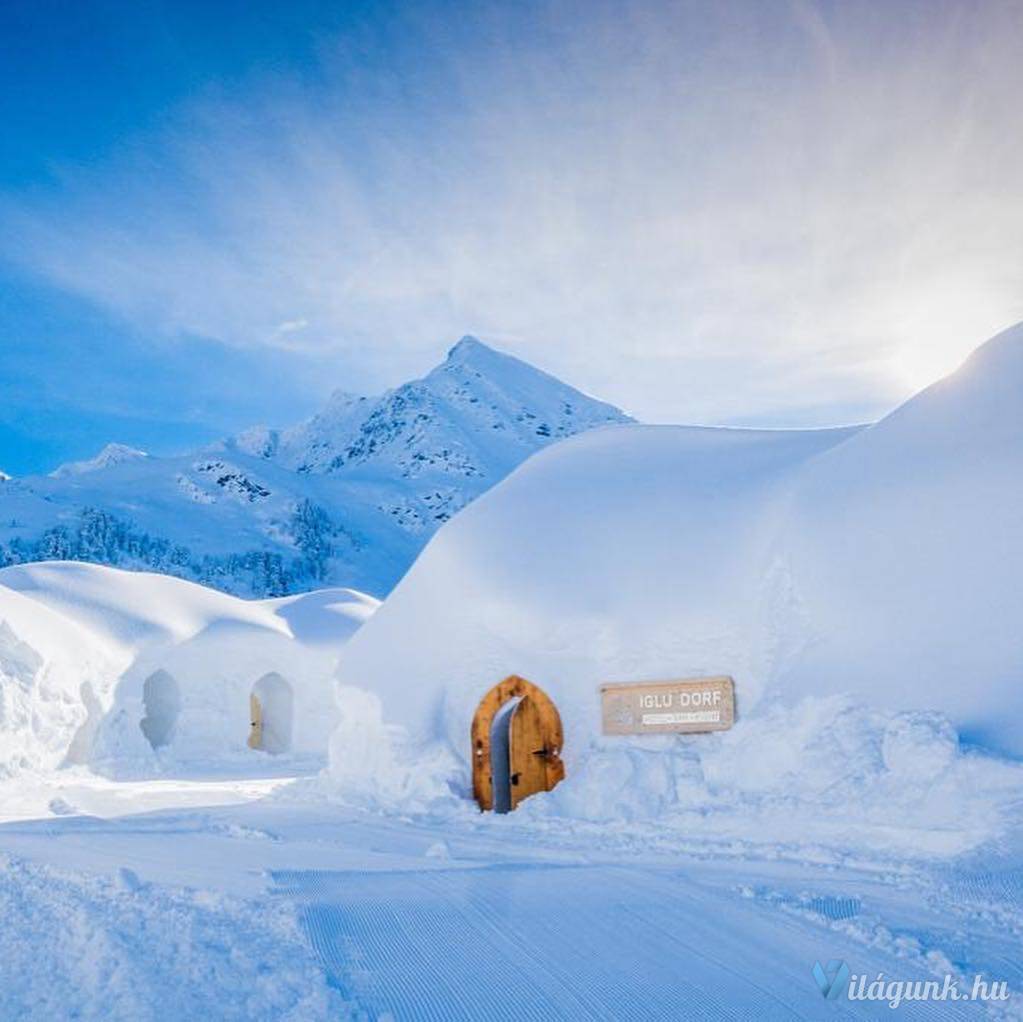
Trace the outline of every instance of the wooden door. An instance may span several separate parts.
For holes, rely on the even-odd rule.
[[[560,756],[563,740],[561,719],[555,706],[543,690],[519,676],[512,675],[493,687],[482,699],[474,717],[471,730],[474,793],[481,810],[494,809],[494,789],[491,754],[491,729],[496,715],[510,699],[520,698],[509,723],[509,760],[511,776],[511,809],[529,795],[554,788],[565,777],[565,768]]]
[[[513,711],[509,727],[509,762],[511,777],[511,808],[515,809],[522,800],[537,792],[549,790],[554,784],[548,784],[548,760],[553,752],[545,727],[544,719],[537,701],[527,694],[520,701]]]
[[[250,697],[250,719],[251,725],[248,743],[249,747],[253,749],[261,749],[263,745],[263,719],[262,706],[260,701],[256,695],[252,694]]]

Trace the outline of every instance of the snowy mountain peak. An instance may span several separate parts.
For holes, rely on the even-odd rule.
[[[321,415],[332,414],[345,414],[354,406],[366,401],[366,397],[341,389],[334,389]]]
[[[529,363],[489,345],[470,335],[466,335],[450,349],[444,362],[425,377],[427,381],[438,378],[440,374],[464,372],[477,378],[486,377],[492,383],[502,387],[515,386],[517,378],[529,377],[536,381],[545,380],[557,386],[566,387],[563,383]]]
[[[226,446],[234,448],[250,456],[267,459],[274,457],[279,449],[280,437],[279,431],[262,425],[258,425],[249,428],[238,434],[227,442]]]
[[[589,397],[523,361],[489,347],[472,336],[465,336],[450,350],[445,361],[423,377],[372,399],[336,391],[322,412],[305,423],[281,434],[279,444],[260,433],[253,442],[238,438],[238,446],[304,474],[385,475],[390,478],[432,478],[442,487],[473,478],[491,484],[535,450],[554,440],[600,424],[629,421],[622,411]]]
[[[371,399],[336,390],[318,414],[291,428],[253,427],[203,450],[172,458],[151,458],[123,445],[111,444],[91,460],[60,467],[50,478],[18,480],[0,506],[0,564],[37,560],[81,560],[164,571],[246,595],[275,595],[331,584],[346,585],[383,595],[394,585],[438,526],[542,447],[595,426],[632,421],[617,408],[593,399],[523,361],[465,336],[432,372]],[[118,471],[119,464],[136,461],[131,471]]]
[[[120,443],[109,443],[93,458],[61,465],[50,475],[54,478],[62,478],[102,470],[129,461],[148,458],[148,453]]]
[[[498,354],[495,350],[482,342],[477,338],[471,335],[465,335],[450,349],[447,355],[447,362],[465,362],[475,357],[484,356],[488,354]]]

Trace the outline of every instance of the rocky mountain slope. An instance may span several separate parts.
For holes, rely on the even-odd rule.
[[[120,444],[110,444],[94,458],[63,466],[49,475],[5,480],[0,486],[0,565],[37,560],[70,559],[159,571],[198,581],[241,595],[279,595],[325,585],[347,585],[382,596],[396,583],[436,529],[456,512],[502,478],[535,451],[559,439],[600,425],[630,421],[620,410],[590,397],[525,363],[466,336],[430,374],[372,399],[336,392],[322,412],[306,422],[281,431],[260,426],[195,452],[174,457],[153,457]]]

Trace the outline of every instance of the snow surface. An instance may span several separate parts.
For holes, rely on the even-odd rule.
[[[409,815],[369,813],[325,800],[322,782],[113,782],[66,770],[29,792],[4,790],[0,806],[24,818],[0,825],[0,1018],[137,1020],[181,1018],[441,1020],[796,1019],[1019,1019],[1023,989],[1019,944],[1023,929],[1023,854],[1018,807],[1011,832],[997,844],[949,860],[770,841],[751,822],[745,836],[699,837],[636,823],[609,825],[460,811]],[[844,959],[854,973],[909,981],[953,977],[968,990],[975,975],[1009,982],[1009,1003],[886,1004],[823,1001],[810,973],[814,960]]]
[[[113,682],[127,662],[125,658],[72,619],[13,590],[0,586],[0,779],[24,768],[53,768],[79,753],[73,740],[101,699],[109,699]]]
[[[778,544],[803,623],[794,631],[806,652],[775,680],[777,687],[793,695],[814,691],[847,691],[874,705],[938,709],[947,714],[967,741],[1023,755],[1023,653],[1019,624],[1023,617],[1023,426],[1023,325],[995,337],[973,354],[960,370],[917,396],[874,426],[808,464],[792,491],[790,508]]]
[[[296,914],[282,908],[270,917],[257,902],[245,903],[206,891],[185,890],[145,883],[126,867],[109,876],[88,876],[0,856],[0,909],[8,937],[2,941],[0,1016],[6,1019],[93,1019],[142,1020],[211,1018],[308,1020],[345,1017],[345,1003],[319,970],[301,934]]]
[[[996,837],[1016,774],[984,750],[1023,753],[1023,693],[1018,624],[1023,617],[1023,521],[1017,513],[1023,476],[1023,327],[992,340],[957,373],[870,428],[803,432],[621,426],[583,434],[540,453],[441,530],[381,610],[348,646],[340,668],[342,719],[331,746],[333,773],[345,790],[362,789],[369,800],[420,802],[469,790],[469,726],[478,701],[491,686],[512,672],[527,677],[553,697],[565,727],[566,782],[524,806],[527,812],[606,821],[704,814],[710,826],[754,818],[783,831],[845,821],[852,841],[912,819],[933,832],[918,839],[936,848],[959,829],[940,833],[965,802],[978,828],[966,842]],[[599,734],[600,683],[722,674],[735,678],[739,722],[729,734],[683,737],[604,738]],[[375,768],[365,770],[350,734],[356,717],[373,721]]]
[[[1023,1019],[1023,762],[996,754],[1019,738],[1019,529],[1011,512],[1018,504],[1023,331],[994,340],[954,376],[869,429],[783,432],[620,426],[576,436],[535,456],[442,529],[384,606],[345,589],[246,602],[171,578],[68,563],[23,566],[0,574],[0,918],[0,1019],[156,1019],[179,1018],[419,1020]],[[512,670],[530,677],[554,698],[565,722],[567,781],[505,816],[477,813],[469,793],[468,723],[483,692]],[[739,719],[723,734],[636,739],[599,736],[599,682],[720,673],[736,677]],[[247,693],[271,671],[291,678],[297,695],[320,693],[306,717],[332,729],[329,772],[314,755],[256,753],[244,747]],[[810,968],[835,958],[869,979],[1008,982],[1008,1002],[903,1003],[823,1001]],[[179,680],[182,710],[167,748],[150,749],[140,726],[144,685],[162,670]],[[283,439],[249,436],[251,455],[271,462]]]
[[[247,748],[250,693],[261,678],[276,671],[294,691],[295,719],[289,753],[323,758],[336,719],[332,677],[341,648],[377,607],[376,600],[354,591],[333,589],[267,601],[247,601],[172,577],[69,562],[48,562],[0,570],[0,772],[53,768],[65,762],[90,765],[111,772],[151,773],[230,761],[248,762],[257,754]],[[166,746],[155,750],[147,739],[146,682],[169,676],[180,708],[168,722]]]
[[[51,473],[51,477],[59,479],[98,471],[127,462],[147,458],[148,453],[120,443],[108,443],[95,457],[86,460],[68,463],[60,466]]]
[[[465,337],[429,375],[373,399],[337,392],[318,416],[287,430],[257,427],[201,450],[174,457],[155,457],[112,443],[92,459],[63,466],[49,476],[12,479],[0,494],[0,564],[42,560],[80,560],[172,574],[245,596],[276,596],[335,584],[383,596],[402,576],[436,528],[537,450],[565,436],[608,423],[629,421],[622,412],[474,339]]]

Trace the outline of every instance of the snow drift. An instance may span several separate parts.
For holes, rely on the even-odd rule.
[[[87,724],[102,701],[109,702],[113,680],[127,664],[123,657],[72,619],[13,590],[0,586],[0,779],[27,767],[47,768],[78,761],[90,734]]]
[[[842,696],[872,709],[870,743],[882,748],[888,731],[921,735],[897,767],[911,772],[929,761],[941,775],[949,751],[947,719],[966,736],[994,748],[1023,754],[1023,648],[1017,623],[1023,619],[1023,521],[1018,514],[1023,466],[1023,327],[990,341],[953,376],[924,392],[874,426],[841,430],[772,431],[632,426],[609,427],[575,437],[540,453],[441,530],[374,620],[348,646],[341,668],[342,706],[359,689],[376,693],[379,735],[408,757],[429,746],[436,765],[434,792],[447,783],[466,788],[471,718],[481,696],[502,677],[515,672],[541,686],[556,702],[564,722],[567,777],[552,799],[567,808],[596,774],[621,777],[622,760],[670,750],[649,768],[627,767],[649,795],[650,811],[679,801],[679,783],[696,751],[741,743],[758,715],[804,713],[807,697]],[[735,677],[739,723],[731,737],[602,738],[599,721],[599,683],[721,674]],[[837,710],[819,723],[838,761],[860,754],[843,740]],[[347,743],[334,740],[331,760],[337,777],[354,783]],[[579,813],[616,813],[610,785],[601,781],[601,796],[576,807]],[[766,754],[761,738],[750,771]],[[424,787],[422,770],[389,775],[414,777]],[[781,723],[772,741],[786,742]]]
[[[806,652],[774,681],[784,692],[849,691],[878,706],[940,708],[969,741],[1023,755],[1023,515],[1023,324],[1001,334],[980,348],[955,374],[922,392],[876,425],[807,465],[796,483],[779,544],[806,620],[799,630]]]
[[[327,590],[269,601],[246,601],[168,576],[129,572],[87,564],[52,562],[3,569],[0,579],[0,771],[9,773],[20,768],[46,769],[73,762],[112,772],[146,771],[255,755],[246,745],[250,735],[250,695],[259,695],[269,710],[287,700],[287,716],[267,718],[268,751],[323,757],[337,716],[331,682],[341,647],[377,606],[375,600],[350,590]]]

